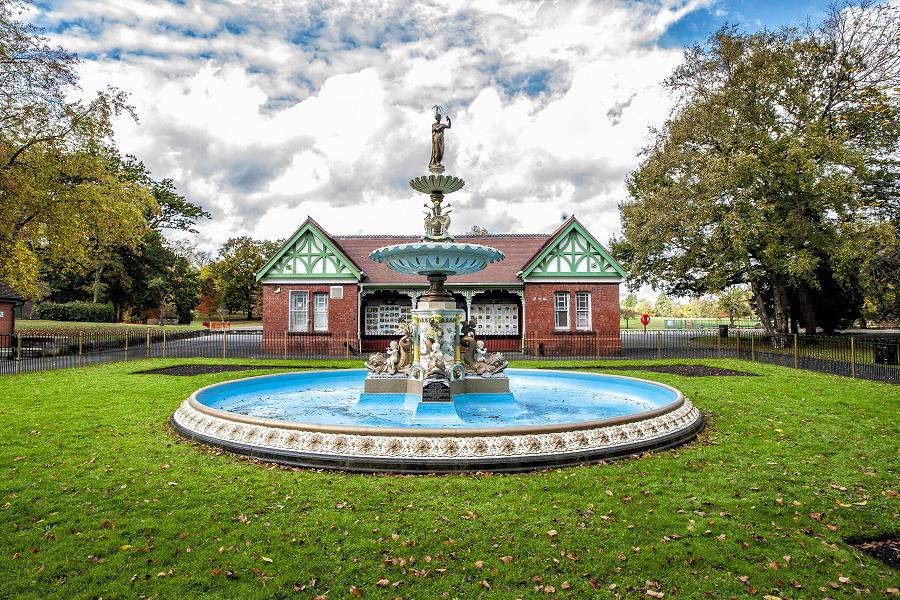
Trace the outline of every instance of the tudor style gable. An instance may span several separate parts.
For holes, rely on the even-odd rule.
[[[520,275],[523,281],[548,280],[552,279],[609,280],[619,281],[627,276],[624,270],[612,257],[608,252],[573,216],[551,237],[545,245],[529,262],[523,269]]]
[[[274,256],[256,274],[257,281],[274,280],[345,280],[349,282],[359,281],[363,275],[359,269],[330,236],[313,219],[309,219],[297,230]]]

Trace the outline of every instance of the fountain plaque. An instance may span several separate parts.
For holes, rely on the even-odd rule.
[[[451,402],[452,400],[450,383],[446,380],[425,380],[422,390],[422,402]]]

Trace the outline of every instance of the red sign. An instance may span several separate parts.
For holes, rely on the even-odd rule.
[[[645,326],[647,326],[650,322],[650,315],[646,313],[643,313],[640,318],[640,322]]]

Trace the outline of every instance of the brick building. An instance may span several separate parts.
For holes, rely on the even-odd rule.
[[[25,299],[9,286],[0,281],[0,348],[7,348],[13,345],[13,337],[15,326],[15,308],[24,303]]]
[[[494,350],[552,351],[569,347],[595,348],[600,352],[613,352],[619,349],[619,285],[625,276],[624,270],[573,215],[552,234],[505,234],[478,236],[461,236],[456,239],[501,249],[506,258],[477,273],[449,278],[446,286],[469,318],[476,317],[478,334]],[[398,319],[407,315],[427,286],[425,278],[400,274],[368,258],[369,253],[380,247],[420,239],[415,236],[331,236],[310,217],[256,275],[263,285],[263,330],[272,344],[308,336],[330,336],[339,344],[364,351],[383,350],[389,340],[396,338]]]

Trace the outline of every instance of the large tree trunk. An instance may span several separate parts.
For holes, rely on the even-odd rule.
[[[757,312],[761,325],[768,335],[774,339],[776,336],[776,331],[766,305],[766,300],[758,280],[754,276],[749,277],[752,292],[757,306]]]
[[[779,275],[775,277],[772,283],[774,306],[774,313],[775,329],[780,335],[787,336],[789,331],[789,304],[788,300],[785,280],[784,276]]]
[[[801,284],[798,289],[798,299],[804,322],[806,335],[815,335],[817,331],[816,319],[812,301],[810,297],[810,291],[807,285]]]

